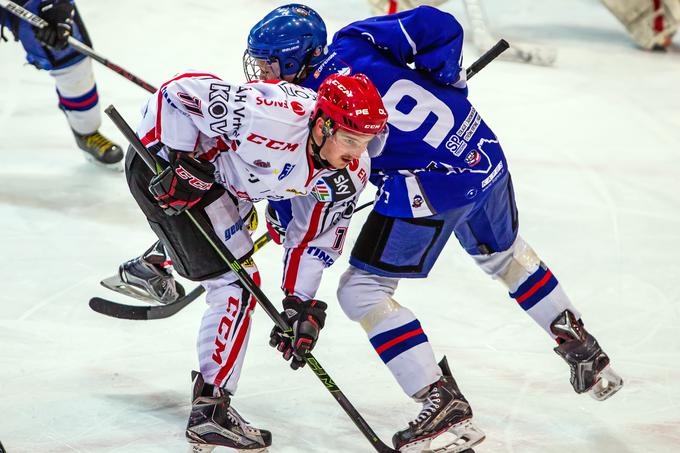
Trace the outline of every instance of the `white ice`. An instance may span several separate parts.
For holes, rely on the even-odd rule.
[[[568,367],[550,349],[555,345],[507,295],[501,285],[488,279],[452,240],[428,280],[402,282],[397,300],[416,311],[438,355],[447,354],[458,382],[473,405],[477,423],[488,435],[476,452],[536,453],[574,451],[585,453],[680,452],[680,285],[680,50],[661,55],[637,50],[616,20],[596,0],[488,0],[487,5],[494,28],[509,40],[537,42],[557,47],[560,59],[554,69],[495,61],[471,82],[471,98],[501,139],[513,173],[521,217],[521,232],[556,274],[626,382],[620,393],[602,403],[571,391]],[[186,448],[183,433],[189,409],[190,370],[196,367],[195,338],[204,303],[198,301],[171,319],[149,322],[132,322],[103,317],[87,308],[90,296],[113,296],[97,282],[115,271],[119,263],[143,251],[154,238],[130,196],[122,175],[97,169],[83,160],[59,111],[50,75],[24,65],[21,47],[11,41],[0,46],[0,439],[9,452],[181,452]],[[156,85],[186,67],[212,70],[233,82],[242,81],[241,58],[248,27],[281,1],[234,0],[218,2],[167,0],[160,2],[78,0],[97,51]],[[273,430],[273,452],[369,452],[373,450],[309,370],[293,372],[267,344],[271,321],[258,309],[235,406],[251,423]],[[419,411],[402,393],[365,338],[361,328],[346,319],[335,302],[336,281],[346,264],[345,257],[328,272],[318,296],[330,302],[328,321],[315,355],[385,443]],[[136,123],[146,92],[98,64],[95,71],[103,107],[113,102],[130,122]],[[369,14],[364,0],[309,1],[326,18],[330,31]],[[266,293],[279,303],[280,250],[272,244],[257,254]],[[105,118],[102,131],[123,142],[113,125]],[[462,16],[462,3],[453,0],[444,8]],[[479,52],[469,45],[466,60],[470,64]],[[364,212],[353,220],[355,236],[365,216]]]

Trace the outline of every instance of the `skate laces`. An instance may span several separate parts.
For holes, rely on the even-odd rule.
[[[92,148],[96,148],[100,154],[104,154],[107,150],[114,146],[114,143],[97,131],[89,135],[84,137],[85,141],[87,147]]]
[[[245,432],[253,434],[258,434],[259,430],[251,426],[248,421],[245,420],[234,408],[230,406],[227,410],[227,416],[230,421],[237,425]]]
[[[441,396],[438,387],[435,386],[433,390],[429,393],[426,399],[423,404],[423,407],[418,415],[410,424],[412,425],[416,425],[422,422],[433,415],[440,407],[441,400]]]

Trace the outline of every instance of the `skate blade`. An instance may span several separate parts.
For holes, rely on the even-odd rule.
[[[124,171],[123,162],[122,160],[118,162],[107,164],[99,161],[85,151],[81,150],[86,160],[91,163],[99,167],[107,170],[116,172],[120,173]]]
[[[421,440],[408,445],[399,450],[403,453],[462,453],[481,443],[485,438],[485,434],[473,424],[472,420],[469,419],[452,426],[447,430],[432,437]]]
[[[193,443],[190,443],[188,453],[212,453],[218,446],[214,445]],[[241,449],[235,449],[227,447],[223,447],[231,452],[252,453],[265,453],[269,451],[267,447],[259,449],[247,449],[249,450]]]
[[[588,392],[592,398],[598,401],[604,401],[612,396],[621,389],[623,385],[623,379],[608,365],[598,375],[599,380],[595,384]]]
[[[117,274],[101,281],[100,284],[106,288],[119,293],[153,305],[163,305],[162,303],[150,296],[147,292],[143,290],[123,282]]]
[[[216,447],[215,445],[202,444],[190,443],[188,453],[212,453]]]

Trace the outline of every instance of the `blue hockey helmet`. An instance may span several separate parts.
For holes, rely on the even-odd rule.
[[[327,33],[325,24],[317,12],[302,4],[289,4],[277,8],[268,14],[252,28],[248,36],[247,47],[243,59],[245,76],[249,81],[257,79],[282,79],[288,76],[294,76],[288,81],[299,82],[306,76],[309,69],[317,65],[324,57],[327,39]]]

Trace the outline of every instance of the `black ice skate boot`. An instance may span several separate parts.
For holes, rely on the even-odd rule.
[[[102,166],[118,171],[124,170],[121,162],[124,156],[122,149],[117,145],[97,131],[91,134],[83,135],[73,131],[78,147],[82,150],[87,160]]]
[[[186,431],[186,437],[191,446],[191,451],[198,453],[210,453],[217,447],[224,447],[252,452],[265,452],[271,444],[271,432],[255,428],[242,418],[234,408],[230,406],[230,397],[224,390],[205,383],[201,373],[193,371],[192,376],[194,382],[192,408]]]
[[[604,352],[594,337],[586,331],[581,321],[576,319],[571,311],[565,309],[551,324],[551,330],[560,344],[553,350],[568,363],[571,369],[570,381],[574,389],[578,394],[588,392],[594,399],[602,401],[610,397],[624,385],[621,377],[611,369],[609,357]]]
[[[141,256],[128,261],[120,265],[118,276],[103,280],[102,284],[111,289],[147,302],[157,302],[163,304],[168,304],[185,295],[184,287],[176,282],[170,271],[161,265],[169,260],[159,240]]]
[[[471,407],[460,391],[451,373],[445,357],[439,364],[443,374],[440,380],[431,385],[429,389],[425,391],[423,396],[417,395],[415,399],[423,404],[423,408],[415,420],[411,421],[407,428],[396,433],[392,440],[394,447],[401,452],[419,452],[425,450],[441,453],[454,453],[466,451],[484,440],[485,434],[473,425]],[[440,440],[447,440],[441,446],[435,447],[429,446],[434,439],[447,432]]]

